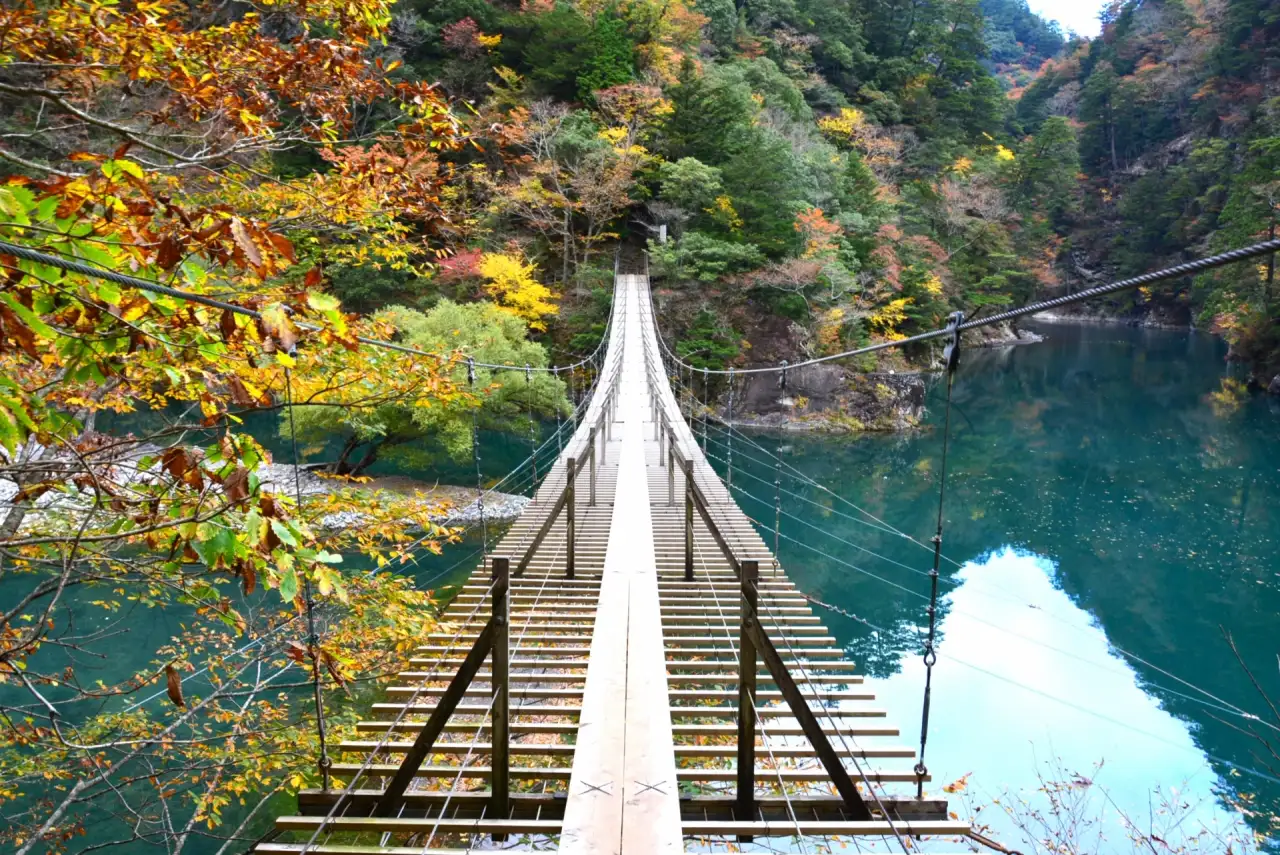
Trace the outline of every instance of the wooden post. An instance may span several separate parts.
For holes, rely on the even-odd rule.
[[[667,454],[668,496],[668,506],[674,506],[674,472],[676,459],[674,449],[674,441],[668,443]]]
[[[683,461],[683,468],[685,483],[685,580],[692,581],[694,577],[693,546],[694,542],[693,531],[694,506],[693,483],[693,461],[691,457]]]
[[[739,648],[739,673],[737,779],[736,818],[740,821],[755,821],[755,753],[756,715],[754,703],[756,692],[756,649],[751,630],[751,623],[757,619],[756,608],[758,597],[758,561],[745,559],[740,561],[740,578],[742,603]]]
[[[509,615],[508,596],[510,573],[509,557],[494,557],[493,564],[492,622],[495,628],[492,647],[492,680],[493,707],[491,714],[491,800],[490,815],[497,819],[509,819],[510,758],[509,753],[509,670],[510,657],[509,640]]]
[[[567,537],[566,548],[566,578],[574,578],[575,572],[575,517],[576,493],[575,486],[577,471],[577,458],[569,457],[567,461],[568,469],[568,478],[565,489],[567,495],[565,511],[567,515],[566,520]]]
[[[600,436],[600,450],[599,463],[602,467],[607,461],[607,442],[609,438],[610,422],[606,406],[605,410],[600,414],[600,422],[598,432]]]
[[[590,445],[591,449],[589,453],[591,457],[586,465],[590,473],[590,488],[586,497],[586,502],[591,507],[595,508],[595,427],[591,431]]]
[[[659,463],[661,469],[665,464],[667,441],[667,433],[665,429],[665,425],[659,422],[657,428],[659,443]]]
[[[402,805],[404,794],[426,758],[431,754],[434,744],[485,660],[492,653],[495,623],[491,618],[482,629],[475,643],[428,718],[389,784],[374,807],[373,815],[379,817],[395,817]]]
[[[808,705],[810,699],[801,692],[783,659],[757,619],[749,628],[756,642],[756,647],[793,715],[845,803],[845,810],[853,821],[871,821],[873,818],[869,807],[862,797],[814,713]]]

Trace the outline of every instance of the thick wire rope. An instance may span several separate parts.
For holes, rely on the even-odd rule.
[[[1108,645],[1118,653],[1206,696],[1210,702],[1148,680],[1153,688],[1177,697],[1278,730],[1280,729],[1259,716],[1219,697],[1206,689],[1162,668],[1108,640]],[[1004,633],[1109,673],[1130,677],[1132,672],[1109,668],[1104,664],[1015,631],[968,611],[953,609],[951,613],[964,616]],[[858,550],[892,565],[927,578],[930,574],[875,552],[860,544],[843,538],[784,509],[782,515],[841,544]],[[780,538],[828,557],[837,563],[923,599],[921,594],[877,575],[844,559],[837,558],[785,534],[779,533]],[[977,591],[1020,605],[1030,605],[1027,601],[1004,591],[985,587],[972,581],[959,581],[949,577],[941,577],[940,581],[956,588],[974,586]],[[784,493],[855,522],[864,521],[834,511],[803,496],[783,490]],[[734,489],[756,502],[764,504],[766,500],[735,484]],[[1087,631],[1054,616],[1047,615],[1073,632],[1080,633]],[[769,481],[740,468],[740,473],[766,485]],[[830,609],[839,609],[801,593],[809,600]],[[723,458],[713,454],[709,458],[723,462]]]
[[[1098,297],[1174,279],[1280,251],[1280,240],[1273,239],[1258,243],[1078,292],[1074,294],[1033,303],[993,315],[961,323],[958,328],[961,332],[986,326],[1002,323],[1025,316],[1090,300]],[[725,375],[735,370],[739,374],[779,373],[788,370],[840,360],[892,348],[902,347],[951,335],[951,329],[945,328],[926,332],[895,341],[884,342],[828,356],[818,357],[790,365],[783,364],[750,368],[713,370],[709,373]],[[670,354],[670,350],[660,337],[659,344]]]
[[[123,274],[81,262],[54,256],[0,239],[0,251],[24,260],[146,291],[260,320],[263,313],[245,307],[168,286],[157,282]],[[369,346],[432,358],[444,362],[454,359],[458,355],[433,353],[409,346],[363,336],[355,336],[356,341]],[[519,366],[477,362],[476,367],[501,370],[519,370]],[[312,332],[321,331],[321,326],[294,320],[294,325],[300,329]],[[550,367],[534,367],[533,371],[550,372]],[[572,364],[576,366],[585,364],[591,356]],[[608,329],[600,344],[607,339]]]

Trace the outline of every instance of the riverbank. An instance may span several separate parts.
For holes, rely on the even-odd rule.
[[[481,518],[489,522],[510,522],[517,518],[529,502],[527,497],[493,491],[485,493],[482,507],[474,488],[431,483],[404,476],[379,476],[354,485],[342,479],[321,477],[303,467],[297,474],[299,489],[304,496],[330,495],[353,488],[369,492],[384,491],[412,498],[424,508],[442,510],[432,515],[432,522],[445,527],[466,526],[480,522]],[[257,470],[263,489],[269,492],[290,493],[294,491],[295,466],[288,464],[265,464]],[[343,512],[322,517],[320,523],[328,529],[350,528],[360,524],[359,513]]]
[[[256,473],[265,492],[293,495],[295,488],[305,497],[323,497],[354,489],[361,492],[385,491],[410,498],[423,509],[431,512],[431,522],[445,527],[470,526],[483,520],[498,523],[514,521],[530,501],[527,497],[493,491],[486,492],[483,499],[483,513],[475,489],[422,481],[402,476],[383,476],[356,484],[340,479],[323,478],[306,469],[287,464],[268,463],[260,466]],[[18,484],[10,480],[0,479],[0,525],[15,511],[24,514],[16,532],[35,531],[61,515],[67,525],[74,525],[93,504],[93,498],[68,481],[66,490],[47,490],[29,504],[15,504],[13,500],[20,492]],[[320,517],[319,524],[330,531],[352,528],[363,524],[364,518],[358,512],[341,512]],[[158,449],[140,450],[115,463],[134,462]],[[135,480],[151,477],[145,471],[136,471]]]
[[[1152,310],[1147,312],[1122,315],[1108,314],[1102,309],[1092,312],[1085,310],[1067,313],[1051,312],[1041,312],[1031,316],[1032,321],[1059,324],[1096,324],[1196,332],[1198,330],[1188,312],[1183,317],[1182,314]]]

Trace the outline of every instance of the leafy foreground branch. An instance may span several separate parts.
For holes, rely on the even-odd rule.
[[[376,412],[390,407],[408,421],[431,425],[430,413],[468,414],[496,390],[489,378],[470,387],[454,343],[427,357],[364,347],[357,339],[397,336],[390,321],[346,314],[326,288],[326,267],[357,259],[406,270],[428,253],[444,217],[440,197],[450,170],[439,158],[463,142],[444,98],[428,83],[399,80],[377,49],[391,23],[390,3],[274,2],[259,12],[241,4],[72,2],[14,3],[0,9],[0,103],[6,119],[0,157],[12,171],[0,185],[0,234],[6,241],[225,302],[248,313],[219,309],[0,254],[0,480],[9,491],[0,512],[0,848],[17,853],[143,847],[178,853],[223,838],[230,852],[266,818],[266,800],[318,782],[315,691],[337,739],[351,726],[351,698],[395,671],[434,619],[430,595],[389,570],[456,537],[430,521],[440,508],[425,500],[350,489],[306,500],[266,489],[256,474],[271,455],[245,428],[253,410]],[[277,167],[286,150],[321,167],[298,178]],[[320,521],[337,513],[361,520],[358,527],[328,528]]]

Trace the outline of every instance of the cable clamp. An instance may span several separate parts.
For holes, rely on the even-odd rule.
[[[948,373],[954,373],[958,367],[959,361],[960,340],[961,334],[959,328],[964,319],[964,312],[958,311],[951,314],[948,320],[947,329],[951,339],[944,350],[943,359]]]

